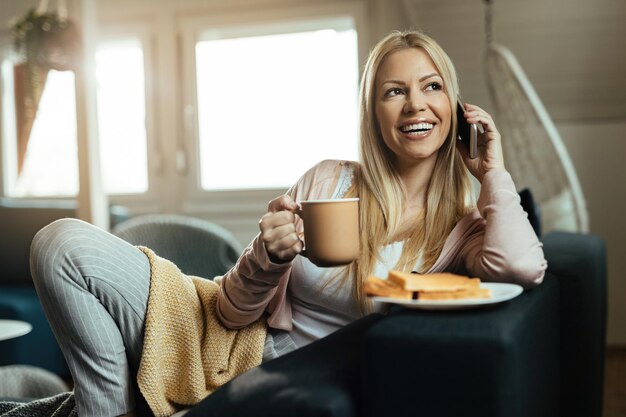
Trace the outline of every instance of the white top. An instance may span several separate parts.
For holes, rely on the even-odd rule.
[[[296,256],[292,263],[292,270],[288,288],[292,302],[292,317],[293,329],[289,334],[296,346],[300,347],[319,339],[337,330],[362,316],[358,303],[352,294],[352,287],[353,277],[347,280],[345,285],[341,285],[342,279],[336,276],[342,273],[345,267],[325,268],[320,268],[303,256]],[[383,279],[387,278],[389,270],[394,269],[402,253],[403,242],[396,242],[381,248],[379,259],[375,266],[373,275]],[[337,186],[331,199],[343,198],[352,181],[353,173],[351,167],[347,165],[342,169]],[[374,311],[379,311],[384,307],[379,304],[373,304]]]
[[[297,256],[292,263],[292,274],[287,291],[291,293],[293,329],[289,334],[297,346],[300,347],[319,339],[337,330],[362,316],[357,302],[352,293],[352,279],[347,280],[345,285],[341,286],[341,278],[332,278],[343,271],[343,267],[327,268],[320,268],[302,256]],[[401,255],[403,242],[396,242],[382,248],[380,255],[381,261],[376,263],[373,275],[383,279],[387,278],[389,270],[393,269]],[[383,305],[376,303],[373,307],[374,311],[382,311]],[[330,284],[324,286],[330,279]]]

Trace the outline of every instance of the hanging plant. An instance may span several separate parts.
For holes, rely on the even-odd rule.
[[[39,8],[30,10],[22,17],[16,20],[12,25],[12,32],[15,50],[19,57],[19,62],[14,65],[14,72],[17,136],[18,166],[18,174],[22,171],[30,136],[46,81],[49,70],[76,70],[80,64],[80,56],[81,44],[76,25],[65,17],[60,17],[67,15],[63,6],[61,12],[47,12],[47,1],[42,1]]]
[[[55,12],[40,13],[35,9],[30,9],[28,13],[13,24],[12,29],[15,50],[24,62],[28,64],[48,69],[65,70],[75,69],[79,61],[80,41],[75,23],[66,18],[62,18]]]

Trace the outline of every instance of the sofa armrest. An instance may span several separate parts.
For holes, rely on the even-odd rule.
[[[364,407],[366,415],[377,416],[385,415],[394,416],[435,415],[439,417],[478,416],[484,417],[555,416],[559,414],[559,301],[558,280],[548,279],[541,285],[505,303],[469,310],[439,311],[395,310],[373,327],[368,334],[365,347],[363,371]]]
[[[560,308],[562,321],[560,334],[562,347],[561,352],[562,388],[561,393],[562,415],[570,417],[600,417],[602,413],[604,354],[606,338],[607,281],[605,244],[602,239],[596,236],[561,232],[552,232],[542,238],[545,256],[548,261],[548,277],[558,277],[561,303]]]

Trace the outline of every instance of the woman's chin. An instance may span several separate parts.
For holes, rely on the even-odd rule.
[[[427,149],[422,150],[413,150],[402,155],[403,156],[397,155],[397,161],[403,165],[419,165],[429,161],[435,161],[437,157],[437,149]]]

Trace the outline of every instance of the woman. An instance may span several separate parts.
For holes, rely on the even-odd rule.
[[[229,412],[233,415],[260,412],[256,398],[270,404],[276,393],[286,393],[295,387],[333,386],[346,395],[338,408],[349,407],[358,387],[358,354],[362,335],[381,315],[363,316],[377,308],[369,305],[362,291],[363,280],[370,274],[385,278],[389,269],[424,272],[448,271],[477,276],[488,281],[510,281],[528,287],[541,283],[546,266],[541,247],[521,207],[513,182],[504,167],[499,134],[491,117],[480,107],[466,103],[464,116],[468,122],[482,125],[484,132],[479,137],[479,158],[472,159],[456,139],[457,78],[451,60],[434,40],[419,31],[393,32],[375,46],[367,62],[361,83],[361,162],[324,161],[309,170],[288,193],[273,200],[260,223],[260,232],[233,267],[221,280],[217,305],[219,318],[227,328],[242,328],[266,314],[269,331],[262,365],[242,375],[208,397],[188,415]],[[117,416],[133,411],[133,378],[140,359],[150,273],[144,253],[83,222],[65,220],[45,227],[33,241],[32,268],[42,301],[73,374],[80,415]],[[361,256],[347,268],[320,269],[302,256],[301,222],[293,212],[301,199],[360,197]],[[482,185],[476,208],[472,205],[468,170]],[[69,322],[62,317],[81,317]]]

